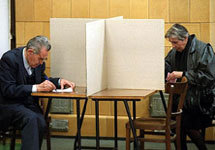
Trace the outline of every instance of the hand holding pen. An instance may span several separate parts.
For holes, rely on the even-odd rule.
[[[176,82],[177,78],[181,78],[183,73],[184,72],[178,71],[173,71],[172,73],[168,73],[166,80],[169,82],[173,82],[172,83]]]

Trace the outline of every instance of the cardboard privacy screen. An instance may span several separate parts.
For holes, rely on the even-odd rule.
[[[160,19],[122,19],[120,16],[115,18],[107,19],[90,19],[56,18],[52,18],[50,22],[52,51],[51,49],[51,76],[58,76],[75,82],[77,86],[83,86],[87,88],[87,95],[90,95],[107,88],[132,89],[147,89],[164,90],[164,22]]]

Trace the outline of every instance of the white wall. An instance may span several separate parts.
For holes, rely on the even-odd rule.
[[[9,23],[9,0],[0,0],[0,21],[1,19],[0,24],[0,59],[2,55],[5,51],[6,51],[10,49],[10,41],[9,34],[10,30]]]

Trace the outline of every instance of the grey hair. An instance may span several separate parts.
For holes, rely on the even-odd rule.
[[[34,49],[34,53],[37,54],[39,54],[41,49],[43,48],[41,47],[45,47],[47,50],[48,52],[51,48],[51,45],[47,37],[43,36],[39,35],[41,36],[38,36],[34,37],[28,41],[26,48],[27,50],[30,49]]]
[[[182,40],[182,41],[189,36],[189,33],[187,29],[183,26],[179,24],[174,24],[167,32],[165,35],[165,38],[178,38],[178,40]]]

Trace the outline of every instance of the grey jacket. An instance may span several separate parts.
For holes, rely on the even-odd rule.
[[[188,51],[187,62],[187,70],[185,73],[186,78],[187,76],[189,88],[188,89],[186,98],[185,105],[188,103],[199,105],[200,105],[199,98],[198,99],[200,89],[212,89],[212,90],[215,96],[215,57],[213,49],[210,44],[203,43],[203,42],[198,40],[195,36],[196,35],[190,35],[193,39],[191,43],[191,45]],[[166,66],[170,66],[171,70],[172,71],[176,71],[175,60],[176,49],[173,48],[168,54],[165,59]]]

